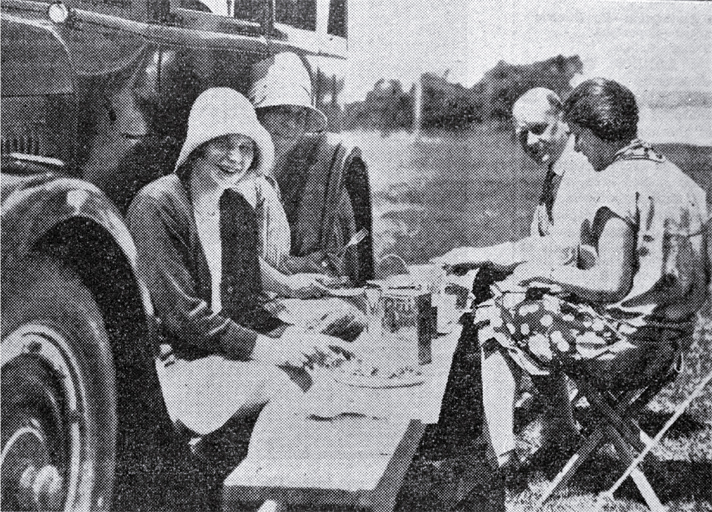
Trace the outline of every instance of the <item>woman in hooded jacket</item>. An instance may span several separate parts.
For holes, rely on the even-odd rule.
[[[162,361],[158,364],[164,398],[172,418],[201,436],[222,427],[230,418],[253,414],[284,388],[295,385],[283,370],[301,369],[313,355],[339,349],[340,340],[286,325],[262,308],[259,299],[262,289],[259,255],[259,228],[255,210],[237,189],[242,182],[264,175],[273,163],[274,148],[269,133],[259,124],[250,101],[230,88],[213,88],[205,91],[195,101],[190,112],[187,135],[173,173],[158,179],[143,188],[132,202],[127,215],[127,223],[137,245],[139,271],[147,284],[155,306],[162,338]]]

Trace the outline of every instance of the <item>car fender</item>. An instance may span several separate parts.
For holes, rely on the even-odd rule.
[[[7,269],[14,260],[25,257],[34,250],[43,236],[59,225],[73,218],[85,218],[100,226],[117,244],[130,266],[139,289],[145,312],[148,317],[153,317],[153,310],[148,290],[136,272],[137,252],[132,238],[118,210],[96,186],[84,181],[59,175],[51,171],[27,176],[2,173],[2,208],[1,212],[2,228],[2,266]]]

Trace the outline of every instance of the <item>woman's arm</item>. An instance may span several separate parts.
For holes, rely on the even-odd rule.
[[[535,282],[558,285],[565,291],[571,292],[584,299],[592,302],[613,303],[624,297],[631,287],[634,273],[635,249],[635,234],[632,226],[607,208],[603,208],[597,213],[594,227],[600,226],[598,240],[598,255],[595,265],[587,271],[567,266],[547,266],[541,262],[522,265],[515,270],[515,275],[523,285]]]
[[[305,348],[298,344],[289,343],[281,338],[276,339],[259,334],[258,333],[254,347],[249,358],[260,362],[277,366],[284,366],[303,367],[308,361],[310,354]]]
[[[438,263],[449,266],[470,266],[475,267],[491,263],[495,268],[511,271],[517,265],[523,262],[540,259],[545,252],[546,245],[551,244],[551,239],[544,237],[528,237],[516,242],[509,242],[487,247],[462,247],[453,249],[444,255],[433,260]]]
[[[278,296],[304,299],[311,298],[317,298],[323,296],[322,290],[317,283],[317,279],[329,280],[327,276],[313,273],[303,273],[287,275],[274,268],[266,261],[260,257],[260,270],[263,287],[266,291],[276,293]]]
[[[235,359],[247,359],[253,351],[257,338],[257,332],[236,324],[233,320],[213,311],[206,302],[198,296],[195,279],[189,270],[192,258],[185,232],[177,213],[155,198],[138,196],[132,204],[127,215],[127,223],[136,243],[138,255],[138,268],[148,287],[159,317],[170,334],[183,344],[193,346],[207,352],[220,353]]]
[[[260,265],[260,271],[263,287],[266,291],[274,293],[280,296],[283,296],[286,289],[286,275],[270,265],[264,258],[260,257],[259,259]]]

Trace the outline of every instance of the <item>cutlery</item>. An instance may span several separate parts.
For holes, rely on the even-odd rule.
[[[337,254],[337,257],[342,257],[346,251],[349,247],[354,246],[358,244],[366,238],[369,233],[368,229],[362,228],[354,234],[349,240],[341,249]]]

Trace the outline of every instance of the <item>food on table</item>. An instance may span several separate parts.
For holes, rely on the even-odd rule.
[[[332,371],[334,379],[345,384],[361,387],[383,388],[409,386],[420,384],[425,380],[419,367],[401,364],[397,362],[383,363],[378,366],[358,358],[345,359],[335,358],[326,359],[321,366]]]

